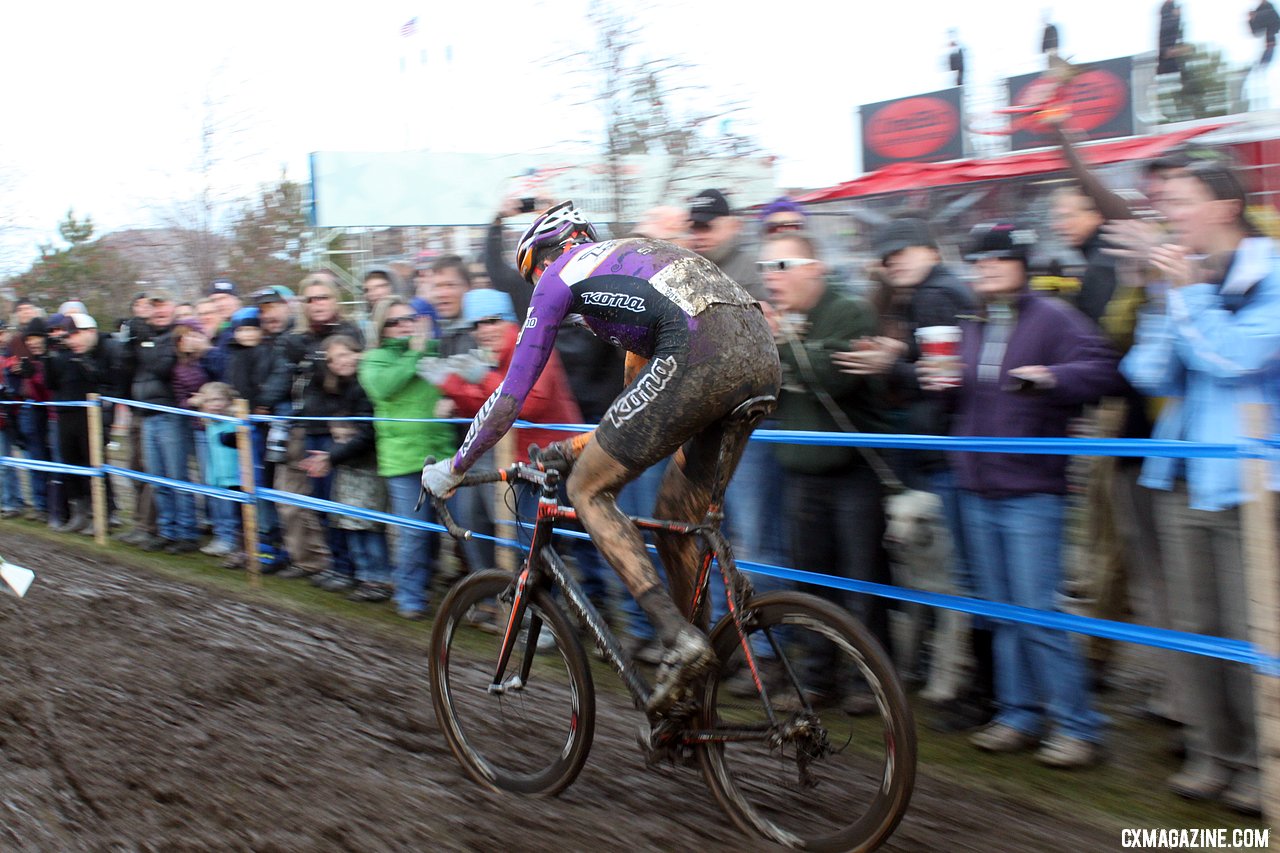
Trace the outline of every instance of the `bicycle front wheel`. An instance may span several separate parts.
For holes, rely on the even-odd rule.
[[[443,602],[431,635],[430,680],[436,717],[455,756],[474,780],[492,789],[531,795],[555,795],[573,782],[587,759],[593,736],[595,712],[594,689],[586,655],[569,620],[545,589],[533,590],[507,666],[495,684],[495,671],[511,605],[512,576],[501,571],[476,572],[455,585]]]
[[[788,847],[821,851],[872,851],[890,836],[907,808],[914,783],[917,750],[914,723],[904,691],[882,646],[846,611],[813,595],[789,591],[761,595],[748,602],[743,612],[744,630],[759,666],[765,691],[758,688],[745,662],[742,639],[728,616],[715,627],[711,639],[721,667],[705,686],[701,715],[704,746],[699,751],[704,774],[718,801],[740,829]]]

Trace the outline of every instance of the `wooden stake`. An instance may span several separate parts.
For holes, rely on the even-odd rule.
[[[506,488],[500,483],[494,486],[493,517],[495,524],[495,533],[501,536],[504,531],[508,531],[512,540],[519,541],[519,532],[513,524],[507,524],[503,522],[514,522],[516,517],[507,504],[505,497]],[[495,463],[498,468],[505,468],[513,464],[516,458],[516,429],[508,431],[495,447],[494,454]],[[494,549],[496,567],[505,571],[514,572],[519,562],[519,554],[514,548],[498,546]]]
[[[1252,498],[1242,506],[1250,642],[1259,650],[1273,657],[1280,657],[1280,549],[1277,544],[1278,517],[1275,493],[1268,488],[1269,463],[1265,458],[1244,460],[1246,488]],[[1254,671],[1256,725],[1263,814],[1271,822],[1280,821],[1280,675]],[[1257,439],[1267,438],[1270,426],[1274,422],[1268,404],[1257,403],[1241,406],[1247,436]]]
[[[87,409],[90,466],[101,471],[104,461],[103,449],[105,445],[104,441],[102,411],[99,394],[91,393],[87,399],[94,404]],[[106,495],[105,471],[102,476],[90,478],[95,543],[99,545],[107,545],[107,530],[109,518]]]
[[[248,420],[249,414],[248,402],[242,399],[236,399],[233,409],[235,417],[241,421],[237,428],[237,446],[241,486],[241,490],[252,499],[242,505],[243,545],[251,585],[256,587],[261,585],[261,575],[258,557],[258,546],[256,501],[252,500],[256,491],[252,441],[252,426]]]

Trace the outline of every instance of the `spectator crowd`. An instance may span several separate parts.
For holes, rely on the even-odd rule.
[[[1140,194],[1113,192],[1071,156],[1075,180],[1052,199],[1049,227],[1079,252],[1080,272],[1069,287],[1038,288],[1037,228],[1013,219],[979,223],[965,239],[965,270],[945,263],[942,245],[922,215],[901,215],[878,230],[864,281],[846,282],[824,263],[824,246],[807,210],[784,196],[749,216],[712,188],[680,207],[655,208],[628,235],[676,242],[711,260],[757,299],[775,331],[784,386],[770,428],[810,431],[1044,438],[1077,435],[1235,442],[1244,433],[1239,404],[1269,403],[1272,434],[1280,433],[1280,257],[1248,217],[1246,192],[1229,164],[1212,157],[1175,155],[1149,164]],[[86,409],[30,405],[85,400],[91,392],[131,400],[127,430],[130,467],[164,478],[241,490],[234,424],[222,419],[239,399],[264,420],[252,428],[255,484],[430,522],[430,505],[417,506],[423,460],[453,455],[461,435],[446,419],[474,415],[504,377],[531,291],[508,262],[506,224],[522,207],[512,198],[490,224],[478,267],[456,254],[437,257],[402,285],[390,272],[369,271],[353,313],[334,274],[314,271],[292,287],[219,279],[191,306],[158,288],[138,293],[118,329],[107,331],[74,300],[50,313],[20,298],[0,336],[5,398],[0,454],[86,465],[90,457]],[[936,496],[937,526],[952,543],[946,565],[929,567],[958,593],[1045,610],[1059,609],[1069,585],[1071,524],[1089,530],[1082,558],[1096,615],[1229,638],[1248,639],[1240,507],[1248,500],[1238,459],[1077,460],[1057,455],[915,452],[758,443],[751,444],[726,499],[726,518],[740,559],[890,583],[910,554],[886,534],[886,503],[903,490]],[[1110,654],[1065,632],[991,618],[963,624],[965,678],[935,701],[931,726],[970,733],[974,747],[998,753],[1034,749],[1037,760],[1056,769],[1086,766],[1103,757],[1106,723],[1094,700]],[[406,620],[424,616],[444,543],[422,530],[263,501],[258,513],[262,568],[370,603],[389,601]],[[1178,794],[1258,814],[1260,794],[1250,672],[1243,664],[1170,653],[1151,662],[1148,713],[1181,728],[1185,761],[1168,785]],[[123,544],[175,554],[203,551],[233,570],[245,568],[238,504],[157,485],[135,484]],[[623,353],[579,326],[567,326],[521,417],[533,423],[596,422],[622,389]],[[26,515],[67,533],[92,533],[86,477],[0,469],[3,517]],[[588,542],[573,550],[586,590],[625,626],[637,658],[654,654],[651,630],[630,600],[610,604],[614,579]],[[822,590],[856,613],[887,648],[895,648],[895,615],[883,599]],[[467,489],[450,500],[463,527],[494,533],[493,496]],[[662,472],[654,470],[625,489],[622,507],[648,514]],[[492,542],[459,544],[459,563],[473,571],[494,565]],[[916,332],[953,329],[954,351],[939,358]],[[517,438],[518,450],[555,440],[557,434],[530,428]],[[123,495],[111,495],[111,524],[124,517]],[[849,713],[866,712],[865,697],[844,696]],[[1046,19],[1045,52],[1057,50],[1057,34]]]

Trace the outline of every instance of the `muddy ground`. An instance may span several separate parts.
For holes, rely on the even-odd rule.
[[[399,637],[349,621],[304,614],[249,596],[243,598],[73,550],[54,551],[47,540],[5,530],[0,554],[37,571],[37,582],[25,600],[0,597],[0,850],[503,851],[756,850],[764,846],[739,834],[719,811],[696,769],[647,771],[632,740],[637,715],[619,693],[601,693],[595,746],[583,775],[557,800],[489,796],[463,777],[436,726],[426,682],[426,629]],[[1074,822],[1069,808],[1056,815],[938,778],[923,766],[910,811],[887,849],[901,851],[1078,851],[1116,848],[1117,832]]]

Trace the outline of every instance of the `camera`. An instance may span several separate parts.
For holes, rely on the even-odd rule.
[[[536,199],[532,197],[528,197],[520,199],[520,213],[532,213],[536,208]]]

